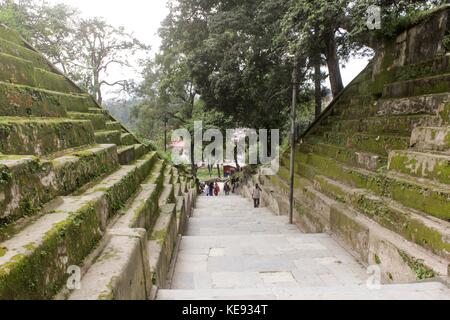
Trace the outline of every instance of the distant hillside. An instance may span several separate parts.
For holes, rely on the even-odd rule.
[[[105,102],[105,108],[110,112],[113,117],[124,124],[127,128],[131,129],[135,128],[135,123],[132,118],[131,115],[134,106],[135,106],[141,102],[139,100],[119,101],[115,101],[112,100]]]

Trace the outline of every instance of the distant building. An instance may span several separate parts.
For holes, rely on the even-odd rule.
[[[223,167],[223,169],[224,177],[227,178],[229,177],[237,171],[237,169],[235,165],[227,164],[226,163]]]

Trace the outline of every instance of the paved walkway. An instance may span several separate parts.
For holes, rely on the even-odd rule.
[[[250,201],[237,196],[227,197],[199,197],[194,216],[190,219],[187,234],[183,238],[180,245],[170,290],[159,290],[158,299],[324,299],[435,299],[450,298],[450,291],[440,283],[433,283],[396,286],[383,286],[381,290],[369,290],[366,285],[368,277],[364,268],[327,234],[303,234],[294,226],[288,224],[286,217],[276,216],[266,208],[254,209]]]

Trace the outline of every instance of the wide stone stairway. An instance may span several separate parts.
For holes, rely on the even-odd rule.
[[[305,234],[300,232],[296,226],[289,225],[285,216],[277,216],[266,208],[254,209],[250,200],[236,196],[227,197],[199,197],[193,216],[189,222],[186,234],[182,239],[168,286],[171,289],[159,290],[157,297],[160,300],[218,299],[222,300],[239,299],[247,300],[282,299],[450,299],[450,289],[438,282],[429,282],[409,284],[385,285],[378,289],[369,289],[366,283],[370,276],[362,266],[328,234]]]

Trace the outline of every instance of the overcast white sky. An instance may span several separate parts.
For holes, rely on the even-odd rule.
[[[111,24],[117,26],[124,26],[128,32],[131,32],[141,41],[152,46],[152,55],[158,51],[160,45],[160,41],[157,32],[161,23],[168,13],[167,0],[47,0],[51,3],[64,3],[70,5],[79,9],[84,16],[91,17],[97,16],[103,17]],[[343,79],[346,86],[367,64],[367,60],[352,59],[342,71]],[[111,80],[118,80],[117,78],[122,77],[140,79],[138,69],[134,72],[130,71],[113,70],[110,74]],[[108,98],[113,97],[109,93]]]

